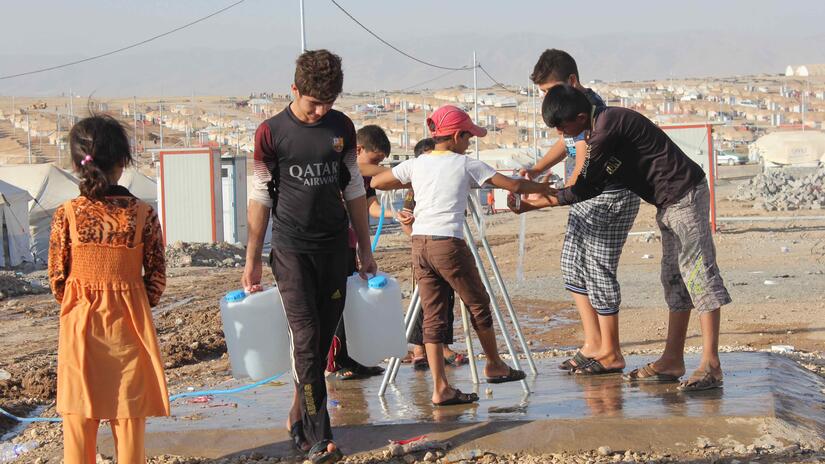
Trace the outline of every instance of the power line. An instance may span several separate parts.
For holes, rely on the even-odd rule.
[[[494,83],[494,85],[508,92],[512,93],[516,95],[521,95],[519,92],[511,90],[497,80],[480,64],[478,64],[478,68]]]
[[[364,25],[334,0],[330,0],[334,5],[353,21],[379,41],[401,54],[415,61],[428,66],[440,69],[456,71],[463,70],[473,69],[473,66],[451,67],[442,66],[428,62],[411,55],[408,53],[403,51],[385,40]]]
[[[447,72],[433,78],[427,80],[404,88],[399,90],[402,92],[421,86],[440,79],[447,76],[453,74],[459,70],[452,70]]]
[[[107,52],[91,57],[71,62],[30,71],[11,75],[0,76],[0,80],[5,80],[60,69],[95,60],[125,51],[140,46],[184,29],[204,21],[228,10],[246,1],[247,0],[239,0],[206,16],[200,18],[171,30],[154,36],[144,40]]]

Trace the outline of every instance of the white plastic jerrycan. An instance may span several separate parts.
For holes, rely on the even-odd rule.
[[[363,365],[374,366],[389,357],[404,357],[407,352],[407,344],[404,327],[401,290],[397,281],[386,274],[380,273],[367,281],[356,274],[348,278],[344,318],[348,353],[351,358]]]
[[[220,301],[221,315],[225,337],[231,365],[233,377],[238,378],[250,377],[254,381],[261,380],[291,370],[291,348],[286,318],[281,298],[276,286],[264,291],[248,294],[241,290],[230,292]]]

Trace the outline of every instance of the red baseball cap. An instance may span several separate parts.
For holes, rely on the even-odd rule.
[[[445,105],[436,110],[431,116],[427,118],[427,124],[432,137],[453,135],[457,132],[464,131],[470,132],[473,136],[484,137],[487,133],[486,129],[476,125],[465,111],[453,105]]]

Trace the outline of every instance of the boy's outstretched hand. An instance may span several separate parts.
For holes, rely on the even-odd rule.
[[[403,210],[398,212],[396,218],[399,223],[404,226],[410,226],[414,222],[414,218],[413,214]]]
[[[528,195],[522,195],[520,201],[517,202],[516,194],[509,194],[507,201],[508,208],[515,213],[518,214],[539,209],[546,207],[551,207],[558,206],[558,200],[555,195],[558,190],[550,188],[547,195],[534,194]]]

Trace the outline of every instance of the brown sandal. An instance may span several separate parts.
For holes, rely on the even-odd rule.
[[[624,380],[631,382],[667,383],[668,382],[678,382],[680,377],[670,374],[659,373],[653,366],[653,363],[649,363],[643,367],[635,369],[629,373],[623,376]]]
[[[455,395],[451,398],[437,403],[433,403],[433,405],[438,407],[443,406],[470,404],[478,401],[480,399],[476,393],[472,393],[466,394],[455,388]]]
[[[702,391],[720,388],[723,386],[723,382],[722,378],[716,378],[710,372],[705,372],[701,378],[692,377],[688,380],[683,382],[678,386],[678,390],[684,392],[689,392]]]

